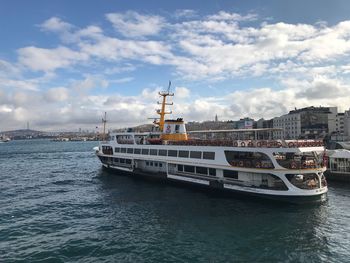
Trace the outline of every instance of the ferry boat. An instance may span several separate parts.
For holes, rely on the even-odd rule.
[[[0,135],[0,143],[10,142],[8,141],[12,140],[8,137]]]
[[[123,132],[113,132],[94,149],[97,156],[105,168],[126,172],[132,176],[143,176],[162,180],[186,183],[220,191],[230,192],[293,202],[310,202],[326,200],[327,184],[324,174],[326,167],[324,155],[325,149],[322,141],[312,140],[295,140],[273,139],[277,129],[213,130],[187,132],[183,118],[165,119],[165,115],[172,112],[166,112],[166,106],[173,104],[167,102],[167,97],[175,95],[169,91],[159,93],[161,100],[161,109],[157,110],[159,117],[153,123],[159,130],[152,132],[134,132],[130,130]]]
[[[326,172],[326,174],[327,180],[331,181],[331,180],[350,183],[350,151],[345,149],[339,149],[335,150],[328,150],[327,153],[329,159],[328,164],[328,168]]]

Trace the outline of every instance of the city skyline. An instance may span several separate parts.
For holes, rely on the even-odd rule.
[[[92,1],[85,3],[81,1],[52,3],[41,1],[26,3],[19,1],[4,1],[0,11],[2,34],[0,49],[0,131],[20,129],[28,123],[40,130],[62,130],[91,129],[100,124],[103,114],[107,111],[110,128],[118,128],[148,123],[147,117],[155,117],[157,92],[167,88],[169,79],[173,82],[172,89],[175,93],[173,111],[175,117],[184,117],[186,121],[202,121],[214,118],[216,113],[220,120],[239,119],[245,117],[268,119],[286,114],[292,109],[313,106],[337,106],[339,113],[349,109],[350,39],[350,4],[346,1],[316,1],[285,3],[277,1],[223,1],[163,3],[152,1],[141,3],[134,1]]]

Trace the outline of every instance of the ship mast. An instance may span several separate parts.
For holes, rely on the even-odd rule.
[[[174,96],[174,94],[170,92],[171,81],[169,81],[169,85],[167,91],[159,92],[159,94],[162,98],[162,103],[158,102],[156,103],[163,105],[160,107],[162,108],[157,110],[157,114],[161,115],[160,116],[159,121],[155,121],[154,123],[158,125],[160,129],[160,131],[163,131],[164,124],[165,120],[165,116],[166,114],[170,114],[173,112],[166,112],[165,109],[166,105],[173,105],[173,103],[168,103],[166,102],[166,98],[169,96]]]

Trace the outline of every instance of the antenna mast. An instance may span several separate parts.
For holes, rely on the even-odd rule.
[[[161,132],[162,130],[163,132],[164,123],[166,114],[170,114],[173,112],[166,112],[165,109],[166,105],[173,105],[173,103],[168,103],[166,102],[166,98],[169,96],[174,96],[174,94],[172,93],[170,93],[171,81],[169,81],[169,83],[167,91],[159,92],[159,94],[162,98],[162,103],[158,102],[158,104],[162,104],[161,109],[158,109],[156,113],[160,115],[160,117],[159,121],[154,121],[154,123],[158,125]]]

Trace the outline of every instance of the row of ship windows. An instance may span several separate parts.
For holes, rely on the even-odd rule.
[[[198,151],[170,150],[158,149],[154,149],[124,148],[120,148],[116,147],[115,150],[116,153],[124,153],[133,154],[152,155],[165,156],[174,157],[189,158],[202,159],[215,160],[215,152],[204,152]]]
[[[177,167],[177,171],[179,172],[183,172],[187,173],[205,175],[216,176],[216,169],[212,168],[202,167],[197,166],[181,165],[178,164]],[[238,179],[238,171],[224,170],[223,171],[223,176],[227,178],[236,179]]]
[[[216,169],[212,168],[201,167],[197,166],[181,165],[177,165],[177,168],[178,172],[183,172],[197,174],[207,175],[216,176]]]
[[[163,165],[163,164],[159,162],[147,161],[146,162],[146,166],[147,166],[162,167]]]

